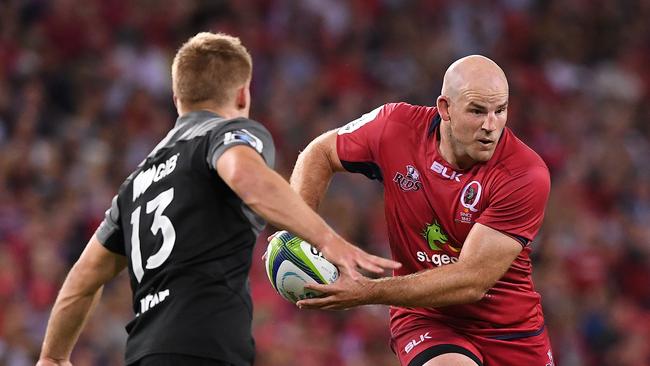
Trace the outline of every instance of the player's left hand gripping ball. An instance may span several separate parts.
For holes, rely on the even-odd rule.
[[[376,287],[376,281],[364,276],[351,276],[345,271],[341,271],[339,278],[336,282],[328,285],[313,283],[306,284],[305,289],[314,291],[320,294],[318,297],[308,298],[300,300],[296,304],[299,308],[310,309],[337,310],[345,310],[355,307],[374,303],[378,303],[375,291]]]

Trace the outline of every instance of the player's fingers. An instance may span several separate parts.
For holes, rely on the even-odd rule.
[[[269,242],[276,236],[281,232],[279,231],[276,232],[271,235],[267,237],[267,242]]]
[[[381,267],[367,260],[365,260],[359,262],[359,267],[360,267],[365,270],[372,272],[372,273],[381,274],[384,272],[384,268]]]
[[[335,304],[331,304],[333,305],[327,305],[320,308],[320,309],[324,310],[335,311],[343,311],[348,310],[348,308],[341,305]]]
[[[328,294],[332,292],[331,290],[331,286],[329,285],[319,284],[313,283],[309,283],[304,285],[305,290],[306,289],[311,290],[319,292],[323,294]]]
[[[328,305],[330,305],[330,300],[327,298],[312,298],[310,299],[306,299],[298,301],[296,304],[299,308],[304,309],[318,309]]]
[[[401,263],[393,260],[373,255],[372,254],[372,259],[375,264],[385,269],[397,269],[401,267],[402,265]]]

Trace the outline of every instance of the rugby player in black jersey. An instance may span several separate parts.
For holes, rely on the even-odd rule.
[[[179,117],[174,127],[123,183],[100,225],[66,279],[52,310],[38,365],[70,365],[70,355],[90,311],[99,299],[104,284],[128,267],[133,297],[134,318],[127,326],[128,336],[125,360],[127,365],[251,365],[254,359],[254,344],[251,332],[252,308],[248,279],[253,246],[266,220],[278,227],[286,229],[312,243],[342,271],[359,276],[357,268],[379,273],[400,266],[396,262],[370,255],[337,235],[290,187],[282,177],[272,170],[275,156],[273,141],[268,131],[259,123],[248,119],[251,99],[249,89],[252,72],[251,56],[237,38],[223,34],[199,33],[184,44],[175,56],[172,68],[173,95]]]

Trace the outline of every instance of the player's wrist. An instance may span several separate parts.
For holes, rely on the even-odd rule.
[[[380,279],[369,279],[364,289],[365,290],[359,293],[363,294],[362,302],[365,304],[382,304],[384,303],[381,281]]]
[[[317,244],[312,245],[321,252],[329,250],[335,247],[337,243],[343,239],[335,232],[331,228],[327,227],[322,234],[316,236],[320,239]]]
[[[37,366],[42,366],[67,365],[71,365],[69,358],[58,358],[47,356],[41,356],[37,362]]]

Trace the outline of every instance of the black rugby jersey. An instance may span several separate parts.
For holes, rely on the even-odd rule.
[[[260,123],[244,118],[226,120],[208,111],[195,111],[180,117],[174,127],[121,186],[96,233],[98,239],[108,250],[127,256],[135,317],[127,326],[128,337],[126,353],[127,364],[153,353],[181,353],[213,358],[237,365],[250,365],[254,360],[254,347],[251,333],[252,305],[248,285],[248,274],[251,264],[254,243],[265,222],[250,210],[219,176],[214,165],[218,157],[230,147],[241,145],[249,146],[259,152],[270,167],[274,166],[275,153],[271,135]]]

